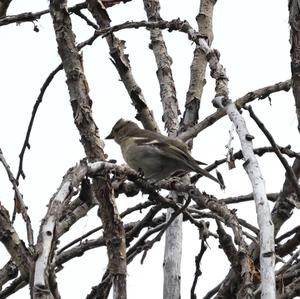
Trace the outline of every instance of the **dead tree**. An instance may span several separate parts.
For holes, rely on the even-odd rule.
[[[89,0],[69,7],[67,0],[50,0],[48,9],[36,12],[26,12],[9,16],[9,8],[14,1],[1,0],[0,5],[0,26],[30,22],[34,24],[34,31],[39,32],[38,19],[50,16],[52,21],[60,62],[44,81],[34,107],[19,157],[19,164],[16,176],[9,165],[5,153],[0,150],[0,160],[13,187],[14,208],[12,212],[0,202],[0,239],[10,257],[0,265],[0,298],[6,298],[27,286],[32,298],[60,298],[60,282],[56,274],[64,270],[63,265],[71,262],[76,257],[80,257],[91,249],[106,247],[108,264],[105,271],[97,271],[103,277],[96,286],[92,286],[86,298],[107,298],[112,288],[113,298],[127,298],[127,265],[142,253],[143,262],[150,250],[165,236],[165,247],[163,265],[163,299],[185,298],[181,289],[181,261],[182,249],[187,245],[182,242],[183,227],[187,221],[197,229],[195,240],[199,240],[200,251],[195,258],[194,279],[191,284],[190,297],[196,299],[196,287],[203,271],[200,267],[201,261],[208,251],[209,239],[216,238],[230,265],[228,273],[218,285],[206,294],[203,298],[293,298],[300,294],[299,283],[299,226],[293,225],[291,230],[279,235],[281,227],[288,221],[294,210],[299,208],[300,189],[298,182],[300,174],[299,153],[289,146],[279,146],[269,129],[251,107],[250,102],[267,99],[274,93],[293,90],[299,127],[299,38],[298,22],[300,10],[297,0],[289,0],[291,35],[291,63],[292,79],[257,89],[237,99],[230,99],[228,83],[229,79],[219,51],[213,48],[213,14],[216,0],[199,0],[199,11],[195,13],[198,28],[193,28],[188,21],[179,19],[166,20],[161,17],[159,0],[143,0],[146,18],[112,25],[109,8],[123,2],[123,6],[131,0]],[[252,188],[251,194],[225,198],[202,191],[197,186],[200,176],[196,174],[187,174],[157,182],[149,181],[125,165],[116,162],[108,150],[104,148],[103,137],[105,133],[98,129],[101,123],[96,120],[91,105],[99,99],[91,98],[81,50],[88,46],[93,47],[96,40],[108,45],[110,58],[127,92],[123,96],[129,98],[136,111],[135,119],[146,129],[167,134],[188,143],[189,150],[193,150],[193,142],[206,129],[211,127],[224,116],[232,122],[226,158],[215,157],[215,162],[207,166],[208,171],[227,164],[229,169],[235,168],[236,160],[241,162]],[[82,159],[73,163],[63,177],[60,185],[47,204],[47,213],[42,218],[36,240],[34,233],[38,229],[31,224],[31,210],[27,208],[22,192],[25,181],[24,157],[30,147],[30,139],[35,120],[46,91],[59,71],[64,71],[73,117],[85,155]],[[161,123],[155,119],[151,105],[147,101],[135,75],[125,48],[125,41],[118,38],[117,33],[129,28],[133,34],[137,28],[146,28],[145,34],[150,34],[149,46],[155,57],[165,133],[161,128]],[[194,52],[190,67],[189,84],[184,105],[178,100],[172,68],[172,60],[163,34],[164,30],[183,34],[194,47]],[[281,163],[286,175],[283,186],[278,188],[278,193],[267,194],[259,159],[266,153],[272,153]],[[92,209],[96,209],[101,225],[61,246],[60,239]],[[214,80],[215,92],[211,100],[216,110],[212,114],[199,118],[206,80]],[[244,201],[254,201],[258,227],[239,217],[238,211],[231,204],[238,206]],[[85,41],[78,43],[72,24],[74,17],[80,17],[87,28],[92,28],[93,34]],[[254,136],[247,127],[248,114],[269,142],[262,147],[254,148],[253,143]],[[144,198],[137,205],[128,204],[127,209],[120,213],[116,197],[139,197],[142,193]],[[26,229],[27,241],[19,234],[18,219],[23,219]],[[234,152],[231,144],[235,131],[240,144],[240,151]],[[126,217],[137,211],[143,211],[132,222],[127,221]],[[96,232],[101,232],[101,236],[90,238]],[[223,181],[222,173],[217,172],[219,180]],[[272,210],[269,205],[270,201],[275,204]],[[209,67],[210,78],[205,77]]]

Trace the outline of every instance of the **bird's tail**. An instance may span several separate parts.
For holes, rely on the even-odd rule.
[[[216,178],[212,175],[206,170],[199,167],[198,166],[196,170],[197,172],[197,173],[201,175],[209,178],[219,184],[222,189],[224,188],[224,185]]]

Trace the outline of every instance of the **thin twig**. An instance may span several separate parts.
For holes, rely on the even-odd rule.
[[[291,158],[300,158],[300,154],[291,150],[289,145],[285,147],[279,146],[277,146],[282,154],[284,154]],[[259,156],[260,157],[267,153],[274,153],[275,149],[272,147],[261,147],[253,150],[255,155]],[[220,159],[209,165],[204,169],[208,171],[210,171],[209,172],[214,169],[223,164],[228,162],[227,158],[223,158],[225,159]],[[241,149],[239,151],[233,154],[231,158],[233,162],[232,163],[237,159],[242,160],[244,159]],[[196,174],[191,177],[191,181],[194,185],[198,180],[198,179],[202,177],[202,175],[200,174]]]
[[[84,20],[87,24],[88,25],[92,27],[96,30],[100,28],[86,16],[79,10],[74,12],[78,17],[79,17]]]
[[[29,246],[33,249],[33,242],[34,244],[33,235],[33,231],[30,218],[27,212],[27,208],[23,200],[23,197],[18,188],[18,184],[16,179],[14,178],[13,174],[10,169],[10,167],[6,161],[3,154],[3,153],[0,147],[0,160],[4,167],[6,171],[10,181],[12,183],[14,191],[15,191],[15,207],[13,215],[13,219],[12,222],[14,221],[15,215],[15,211],[21,213],[24,221],[25,221],[26,225],[27,237]]]
[[[275,239],[275,242],[278,243],[294,234],[299,232],[300,230],[300,225],[299,225],[295,227],[289,231],[283,234]]]
[[[57,255],[61,253],[70,247],[79,242],[81,242],[86,238],[99,231],[104,227],[101,225],[91,230],[78,238],[77,238],[73,240],[69,243],[57,251]],[[141,210],[150,206],[154,204],[153,203],[149,201],[145,201],[147,202],[137,204],[136,206],[129,208],[120,214],[120,217],[123,218],[127,215],[135,211],[140,210],[141,212]]]
[[[254,200],[253,195],[253,193],[251,193],[247,195],[242,195],[234,197],[230,197],[222,199],[219,200],[225,203],[223,204],[235,204],[243,202],[252,201]],[[267,194],[268,201],[275,202],[277,199],[279,194],[277,193],[271,193]]]
[[[300,243],[300,231],[298,231],[293,237],[289,239],[283,244],[278,244],[276,247],[276,253],[281,257],[285,256],[292,253],[295,249],[297,249]]]
[[[49,74],[42,86],[40,92],[32,110],[32,114],[29,122],[25,138],[21,151],[19,155],[19,162],[18,171],[16,177],[17,182],[19,185],[19,179],[21,175],[23,179],[25,179],[25,175],[23,167],[23,163],[25,152],[27,148],[30,149],[30,145],[29,140],[32,129],[36,114],[40,104],[41,104],[46,90],[58,72],[63,69],[63,68],[62,64],[60,64]],[[77,45],[77,49],[79,50],[83,48],[88,45],[92,45],[95,40],[98,36],[99,35],[94,35],[85,41]]]
[[[146,239],[153,234],[161,230],[165,225],[165,223],[162,223],[157,226],[148,230],[142,237],[138,239],[138,240],[133,246],[128,249],[127,254],[127,263],[130,263],[137,254],[141,252]]]
[[[298,184],[298,180],[293,170],[289,165],[287,161],[283,156],[280,151],[274,139],[271,134],[267,129],[265,126],[256,115],[253,110],[251,106],[250,105],[248,106],[244,106],[244,109],[248,110],[250,117],[255,121],[258,126],[262,131],[269,141],[274,149],[274,151],[280,161],[284,167],[289,178],[299,198],[300,198],[300,188]]]
[[[195,293],[196,285],[197,287],[198,278],[202,275],[202,271],[200,269],[200,263],[204,254],[207,249],[207,246],[204,239],[202,239],[201,244],[200,252],[199,253],[195,258],[195,271],[194,278],[190,293],[191,293],[191,299],[196,299],[197,297]]]
[[[30,149],[30,145],[29,140],[31,132],[35,118],[37,111],[43,99],[44,94],[47,88],[57,73],[61,70],[62,70],[62,64],[61,64],[55,68],[48,76],[42,86],[40,92],[36,101],[33,108],[31,117],[28,126],[25,139],[20,153],[19,156],[19,162],[18,171],[16,177],[17,184],[21,175],[24,180],[25,178],[25,174],[23,168],[23,164],[24,156],[26,149],[26,148]]]
[[[146,257],[148,250],[151,249],[154,243],[160,241],[161,238],[164,233],[167,229],[169,227],[179,214],[183,212],[188,206],[191,200],[192,199],[188,199],[184,205],[179,209],[175,211],[171,214],[171,216],[160,231],[155,237],[155,238],[150,241],[147,242],[144,247],[144,252],[141,261],[142,264],[143,262]]]
[[[2,26],[14,23],[20,24],[24,22],[32,22],[38,20],[40,17],[49,13],[49,9],[48,9],[33,13],[31,12],[27,12],[15,15],[7,16],[3,18],[0,18],[0,26]],[[80,11],[82,9],[86,8],[86,4],[87,3],[84,2],[77,4],[72,7],[69,7],[68,10],[70,12]]]
[[[296,259],[298,259],[298,258],[300,254],[300,250],[297,250],[292,256],[281,268],[276,271],[276,276],[283,274],[285,271],[289,270],[291,266]]]

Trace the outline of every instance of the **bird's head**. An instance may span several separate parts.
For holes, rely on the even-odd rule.
[[[123,140],[127,138],[127,137],[134,136],[134,132],[139,128],[135,123],[131,121],[125,120],[121,118],[122,119],[119,119],[113,127],[110,133],[105,139],[114,139],[119,145],[122,141]]]

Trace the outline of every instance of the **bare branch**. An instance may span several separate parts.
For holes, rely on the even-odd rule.
[[[289,237],[294,234],[300,232],[300,226],[297,226],[295,227],[289,231],[283,234],[279,237],[276,238],[275,241],[277,243],[281,242],[283,240],[288,237]]]
[[[22,288],[27,285],[27,279],[22,276],[19,276],[8,286],[1,292],[0,293],[0,298],[6,298],[11,295],[15,293]]]
[[[35,13],[29,12],[22,13],[17,15],[13,15],[2,18],[0,18],[0,26],[2,26],[15,23],[19,24],[25,22],[32,22],[36,21],[41,18],[40,17],[49,13],[49,9],[47,9]],[[86,3],[82,2],[82,3],[77,4],[72,7],[68,8],[68,11],[71,12],[79,11],[80,10],[86,8]]]
[[[300,158],[300,154],[295,152],[290,149],[290,146],[283,147],[281,146],[277,146],[281,153],[286,155],[291,158]],[[260,157],[267,153],[274,153],[275,149],[272,147],[263,147],[259,148],[253,149],[255,155],[260,156]],[[218,166],[228,162],[227,158],[217,160],[213,163],[209,165],[204,169],[210,172],[210,171],[218,167]],[[244,159],[242,151],[241,150],[231,155],[233,156],[230,158],[234,161],[233,162],[237,159],[241,160]],[[191,182],[195,184],[202,175],[200,174],[196,174],[191,177]],[[271,200],[275,202],[276,199]]]
[[[85,170],[82,163],[73,169],[70,169],[64,178],[57,192],[50,201],[47,213],[42,223],[38,237],[37,248],[38,255],[35,266],[34,279],[34,291],[37,297],[42,296],[43,293],[51,294],[49,278],[52,269],[51,268],[52,260],[57,239],[55,232],[56,224],[61,216],[63,209],[63,203],[71,198],[73,191],[80,183]]]
[[[277,156],[284,167],[286,171],[288,177],[291,181],[291,183],[295,189],[295,191],[300,199],[300,189],[299,187],[297,178],[293,170],[289,165],[287,161],[283,156],[280,151],[274,139],[271,134],[266,128],[262,122],[259,119],[254,112],[251,106],[250,105],[248,106],[244,106],[245,109],[248,110],[251,117],[262,131],[265,135],[271,144],[274,149],[274,151]]]
[[[291,258],[279,269],[276,272],[276,274],[277,276],[283,273],[289,269],[295,260],[297,260],[300,254],[300,250],[297,250],[295,254],[293,254]]]
[[[268,86],[249,92],[241,98],[237,99],[234,103],[238,109],[242,108],[246,104],[256,99],[262,99],[267,98],[270,94],[281,91],[289,91],[291,87],[291,79],[286,81],[277,83],[273,85]],[[193,127],[189,128],[186,132],[181,133],[178,137],[184,141],[188,140],[193,137],[195,137],[202,131],[208,127],[212,125],[217,121],[226,115],[225,111],[222,109],[218,109],[217,111],[210,115],[200,122]]]
[[[82,143],[87,156],[91,161],[100,159],[104,160],[105,156],[103,150],[103,141],[99,138],[98,129],[93,119],[91,107],[92,102],[89,96],[89,88],[84,73],[81,58],[75,45],[75,36],[72,30],[70,17],[61,4],[56,3],[57,0],[52,0],[50,4],[51,15],[53,19],[53,23],[57,38],[58,47],[58,51],[61,57],[62,63],[67,79],[67,83],[69,88],[70,100],[73,110],[74,120],[80,134]],[[66,5],[65,1],[62,2]]]
[[[169,136],[176,137],[179,127],[179,121],[178,117],[180,113],[176,94],[176,90],[171,67],[172,63],[172,59],[168,52],[161,30],[157,28],[150,28],[150,43],[149,48],[152,50],[155,57],[157,68],[156,72],[160,88],[160,94],[163,110],[162,120],[165,125],[165,129]],[[167,222],[165,227],[158,233],[156,237],[144,245],[144,253],[141,262],[145,259],[148,250],[152,247],[155,242],[159,241],[164,232],[166,231],[165,238],[164,266],[163,271],[164,278],[163,293],[164,299],[172,298],[176,298],[180,297],[180,279],[178,279],[181,275],[182,237],[182,216],[179,211],[180,209],[174,211],[170,207],[167,212]],[[160,4],[159,0],[144,0],[144,7],[149,22],[161,20],[160,11]],[[178,200],[178,196],[175,192],[171,192],[170,195],[176,203]]]
[[[12,0],[0,0],[0,19],[6,16],[6,13],[9,6]]]
[[[157,72],[156,72],[159,83],[160,89],[160,94],[163,107],[163,114],[162,119],[165,124],[165,128],[170,136],[175,136],[179,125],[178,120],[178,116],[180,113],[176,96],[176,90],[173,78],[171,66],[172,60],[168,53],[167,49],[161,30],[157,28],[150,28],[150,38],[151,42],[149,46],[153,52],[156,60],[157,68]],[[159,0],[144,0],[144,8],[147,14],[148,22],[153,22],[161,20],[160,11],[160,5]]]
[[[78,17],[79,17],[84,20],[87,24],[88,25],[95,29],[96,30],[100,28],[86,16],[79,10],[74,12]]]
[[[150,130],[159,132],[159,128],[153,116],[153,112],[149,109],[141,89],[137,83],[133,75],[128,55],[124,53],[125,45],[125,41],[119,39],[112,33],[106,36],[106,40],[110,50],[110,54],[112,58],[113,63],[116,68],[137,112],[136,118],[141,121],[144,127],[145,128]],[[102,3],[96,0],[87,0],[88,8],[97,22],[100,29],[101,30],[110,26],[111,21],[107,12],[105,8]],[[97,30],[95,33],[95,37],[98,35]]]
[[[61,219],[59,219],[59,221],[56,226],[56,233],[58,237],[62,236],[62,235],[68,231],[69,231],[70,227],[83,217],[87,216],[85,215],[97,204],[94,202],[89,203],[83,202],[82,201],[80,197],[73,200],[64,210]]]
[[[154,243],[160,241],[161,238],[164,233],[176,218],[176,217],[186,209],[190,202],[190,199],[188,199],[184,205],[178,209],[173,212],[166,222],[164,226],[156,236],[152,240],[147,242],[144,247],[143,250],[144,250],[144,254],[141,262],[144,260],[148,250],[151,249]]]
[[[240,264],[239,266],[239,261],[237,257],[237,251],[233,243],[231,236],[228,234],[227,234],[222,225],[220,222],[221,221],[216,221],[218,227],[217,232],[219,236],[219,239],[220,245],[227,257],[231,264],[231,265],[236,272],[238,273]]]
[[[254,200],[253,195],[253,193],[246,195],[242,195],[235,197],[230,197],[222,199],[220,200],[226,204],[235,204],[237,203],[250,201]],[[274,202],[276,201],[278,197],[278,193],[271,193],[267,194],[268,201]]]
[[[141,221],[132,222],[125,224],[124,228],[126,232],[126,241],[129,245],[134,238],[136,238],[142,229],[149,227],[155,228],[161,224],[164,224],[165,220],[166,219],[164,215],[153,218],[160,209],[160,207],[152,209]],[[68,250],[59,253],[56,258],[55,263],[56,267],[60,268],[63,264],[72,259],[76,257],[82,256],[86,251],[106,245],[103,235],[96,239],[87,240],[79,244]],[[132,260],[127,259],[127,263],[130,263]]]
[[[202,271],[200,269],[200,263],[205,252],[207,248],[206,243],[205,245],[205,240],[202,240],[201,242],[201,246],[199,254],[195,257],[195,271],[194,278],[190,293],[191,293],[191,299],[196,299],[197,297],[195,293],[196,285],[197,287],[198,278],[202,275]]]
[[[104,239],[102,235],[101,237],[91,240],[87,240],[83,242],[81,242],[76,246],[72,247],[71,249],[62,251],[62,250],[59,251],[57,256],[55,262],[56,267],[60,268],[61,266],[73,258],[82,256],[86,251],[106,245],[105,239]]]
[[[279,194],[278,199],[272,211],[272,220],[274,224],[274,230],[275,236],[276,236],[280,229],[287,219],[289,219],[292,214],[292,210],[295,208],[294,202],[297,202],[297,198],[295,192],[294,186],[291,183],[289,178],[286,178],[285,182],[284,182],[282,190]],[[294,161],[292,168],[294,173],[295,173],[297,179],[299,179],[300,175],[300,159],[296,158]]]
[[[75,36],[72,30],[72,26],[70,17],[66,9],[67,4],[66,0],[50,0],[50,12],[53,22],[58,48],[58,52],[61,58],[64,70],[67,78],[67,82],[73,114],[74,120],[80,135],[82,144],[89,161],[105,160],[106,156],[103,149],[104,143],[100,138],[97,126],[94,120],[92,110],[92,101],[89,96],[89,87],[84,72],[82,60],[75,45]],[[125,233],[123,225],[117,209],[110,179],[107,173],[102,173],[102,175],[93,179],[93,190],[99,206],[99,213],[104,229],[106,241],[109,263],[109,272],[113,275],[114,295],[126,298],[126,254]]]
[[[9,218],[9,214],[5,207],[0,204],[0,225],[1,229],[0,240],[10,255],[12,260],[16,265],[20,271],[22,278],[25,280],[29,279],[29,275],[33,264],[33,258],[30,252],[26,247],[23,241],[19,237],[12,224]]]
[[[296,296],[300,296],[300,278],[293,280],[293,282],[284,287],[283,293],[278,296],[277,295],[277,299],[292,299],[298,297]]]
[[[13,279],[17,277],[19,270],[18,272],[18,268],[15,263],[11,260],[9,260],[0,271],[0,292],[2,289],[3,285],[7,283],[8,281]]]
[[[59,254],[75,244],[79,242],[81,243],[83,240],[96,232],[101,231],[99,230],[103,229],[103,226],[98,226],[80,237],[75,239],[57,251],[57,254]],[[131,213],[138,210],[140,211],[152,205],[153,205],[153,203],[149,201],[145,201],[147,202],[137,204],[136,206],[129,208],[125,211],[121,213],[120,214],[121,219],[122,218]]]
[[[133,246],[128,249],[127,255],[128,263],[132,261],[134,257],[142,251],[145,244],[146,239],[157,232],[159,232],[165,225],[165,223],[162,223],[157,226],[148,230],[143,236],[139,238],[139,239]]]
[[[18,171],[16,177],[17,184],[21,175],[23,179],[25,179],[25,175],[23,167],[24,156],[26,149],[26,148],[30,149],[30,145],[29,140],[32,128],[34,121],[38,108],[41,103],[43,99],[44,94],[47,88],[57,73],[61,70],[62,70],[62,65],[60,65],[54,69],[48,76],[43,84],[41,88],[40,93],[34,105],[31,116],[28,126],[25,139],[20,153],[19,156],[19,162]]]
[[[299,42],[300,34],[298,22],[300,15],[299,2],[295,0],[290,0],[288,3],[289,13],[290,35],[291,51],[290,49],[291,61],[292,83],[294,98],[295,99],[296,113],[298,121],[298,131],[300,131],[300,95],[299,91],[300,83],[299,77],[300,75],[299,71],[300,53],[299,49],[300,45]]]
[[[209,64],[211,71],[211,75],[216,81],[216,96],[228,96],[228,86],[227,88],[228,79],[226,76],[225,69],[219,62],[220,55],[218,51],[210,48],[205,39],[200,36],[198,32],[193,29],[187,21],[182,21],[179,19],[168,21],[163,20],[152,22],[141,21],[137,22],[127,22],[104,29],[96,31],[101,35],[105,36],[113,32],[125,29],[134,28],[146,27],[148,29],[158,28],[161,29],[167,29],[171,31],[175,30],[187,34],[189,39],[197,44],[205,54]]]
[[[225,97],[218,97],[214,99],[215,105],[224,109],[235,126],[237,132],[240,139],[243,155],[245,160],[244,167],[248,175],[252,185],[254,198],[256,206],[256,210],[260,232],[260,262],[262,282],[262,298],[275,298],[275,289],[276,291],[274,270],[275,264],[274,231],[274,227],[272,222],[270,210],[266,194],[263,178],[256,158],[253,150],[252,137],[248,131],[245,121],[236,107],[232,102],[232,101]]]
[[[4,167],[6,171],[10,181],[12,183],[14,191],[15,191],[15,211],[22,214],[23,220],[25,221],[26,225],[27,236],[29,247],[33,248],[33,232],[30,218],[27,212],[27,208],[23,200],[23,197],[18,188],[18,184],[16,179],[14,178],[13,174],[10,169],[10,167],[6,161],[3,154],[2,150],[0,148],[0,160]],[[13,219],[14,221],[14,216]]]
[[[276,247],[276,253],[280,256],[282,257],[292,253],[293,251],[297,249],[297,248],[300,244],[300,231],[298,230],[293,237],[289,239],[283,244],[278,244]]]
[[[29,140],[32,129],[36,114],[40,104],[41,104],[45,93],[48,87],[58,72],[63,69],[63,68],[62,64],[60,64],[49,74],[42,86],[40,90],[40,92],[32,110],[31,118],[30,119],[27,130],[24,142],[21,151],[19,155],[19,161],[18,172],[16,176],[16,179],[19,184],[19,179],[21,175],[23,179],[25,179],[25,175],[23,167],[23,164],[25,152],[27,148],[30,149],[30,145]],[[100,36],[97,35],[93,35],[92,37],[83,42],[78,44],[76,48],[79,50],[83,48],[88,45],[92,45],[95,40]]]
[[[189,88],[186,95],[185,109],[180,125],[181,129],[180,132],[186,131],[190,127],[197,124],[198,120],[198,112],[200,108],[202,97],[203,88],[206,83],[205,78],[207,64],[207,60],[205,55],[199,46],[195,47],[193,59],[192,63],[190,67],[190,79]],[[200,6],[198,16],[197,14],[196,19],[198,26],[198,31],[201,36],[206,39],[209,46],[211,46],[213,39],[212,21],[213,17],[214,6],[217,1],[211,0],[204,0],[200,1]]]
[[[92,291],[87,295],[86,299],[98,299],[96,298],[107,299],[109,295],[109,294],[112,284],[112,275],[107,271],[106,271],[103,276],[101,282],[96,286],[92,287]]]

